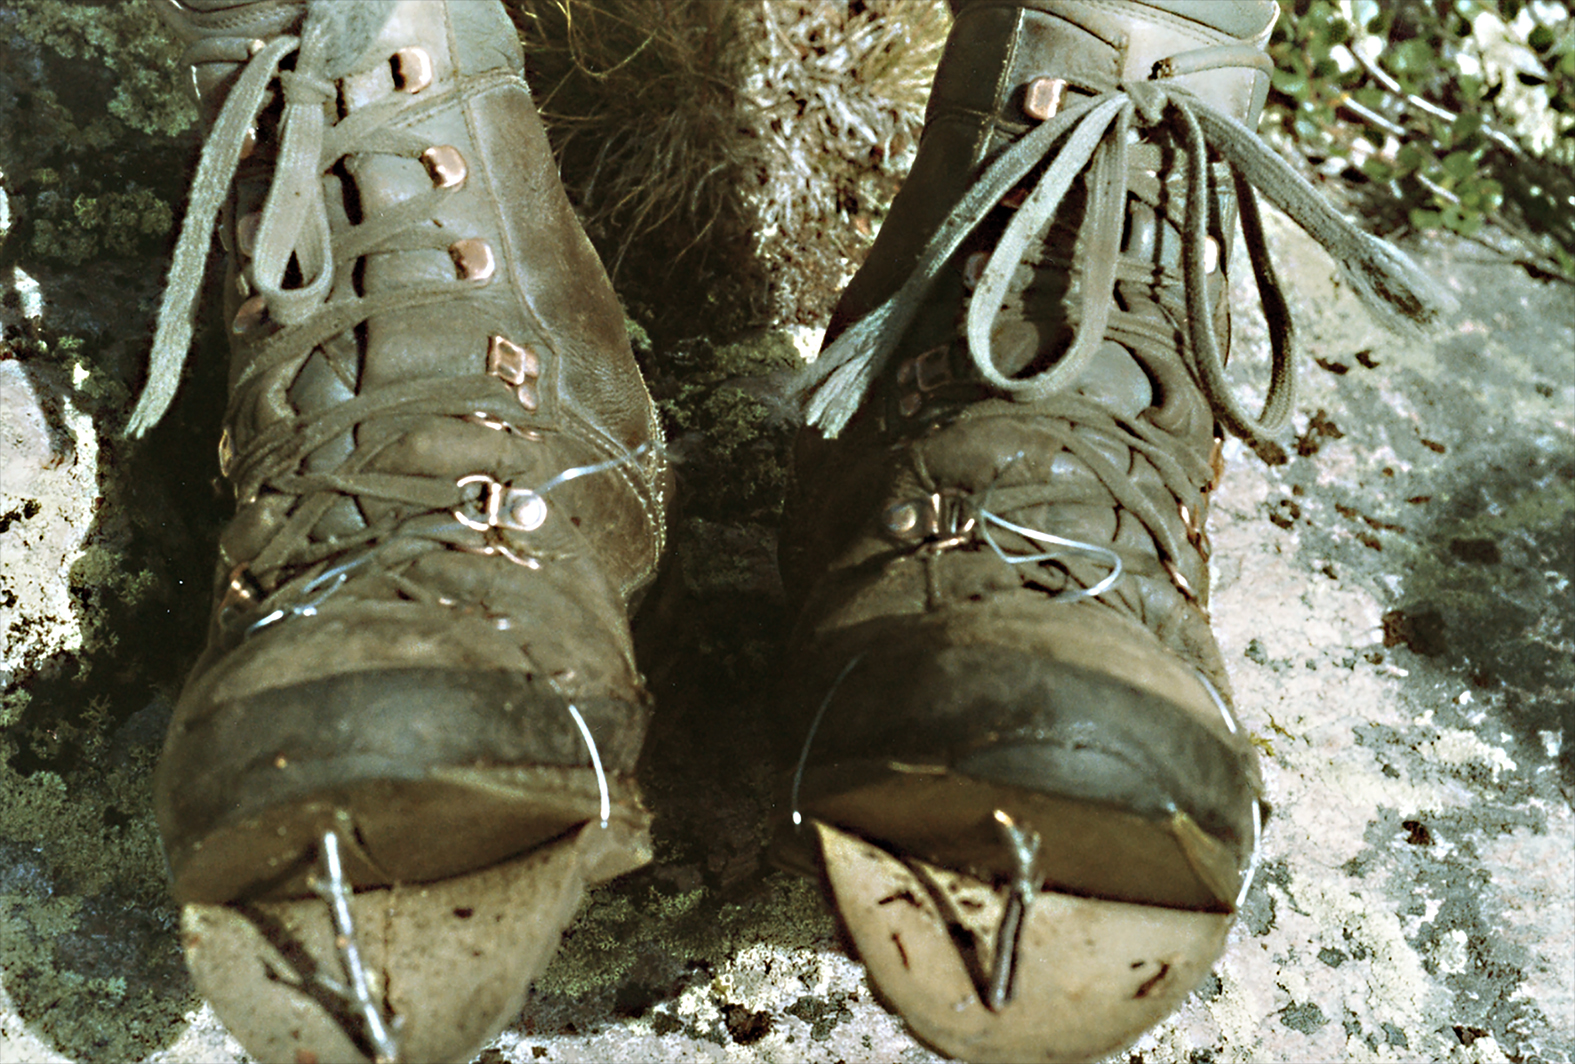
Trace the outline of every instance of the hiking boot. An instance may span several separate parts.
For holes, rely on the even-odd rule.
[[[619,304],[570,207],[525,83],[517,36],[500,3],[160,0],[160,15],[185,44],[208,132],[154,345],[149,383],[130,424],[134,436],[156,423],[177,387],[214,222],[228,253],[224,312],[231,336],[230,395],[218,457],[238,504],[222,536],[209,641],[180,698],[155,778],[157,812],[197,982],[252,1053],[268,1059],[467,1059],[520,1009],[527,983],[547,961],[585,886],[648,861],[647,819],[630,775],[646,728],[649,698],[633,659],[627,616],[662,553],[668,479],[656,417],[629,348]]]
[[[801,437],[782,553],[783,576],[801,608],[788,653],[783,735],[791,823],[780,837],[779,859],[823,876],[876,987],[926,1043],[967,1060],[1085,1060],[1115,1051],[1169,1012],[1208,973],[1249,886],[1265,807],[1252,744],[1232,709],[1228,676],[1209,624],[1206,512],[1225,430],[1261,443],[1291,410],[1290,321],[1260,233],[1255,187],[1328,247],[1368,294],[1419,320],[1436,315],[1425,279],[1398,253],[1352,229],[1254,135],[1272,68],[1264,50],[1278,11],[1273,2],[955,0],[955,22],[934,83],[921,150],[868,258],[833,315],[827,346],[802,381],[810,430]],[[1263,413],[1254,418],[1233,399],[1223,371],[1229,330],[1226,270],[1238,213],[1271,332],[1274,371]]]

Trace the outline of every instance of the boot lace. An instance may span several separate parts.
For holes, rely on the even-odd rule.
[[[1182,447],[1148,417],[1124,418],[1074,391],[1077,379],[1106,340],[1119,342],[1153,374],[1161,388],[1188,385],[1199,389],[1218,422],[1252,444],[1262,444],[1284,424],[1292,408],[1295,380],[1291,315],[1266,247],[1256,195],[1264,195],[1328,251],[1365,304],[1391,327],[1425,328],[1436,324],[1452,303],[1404,254],[1350,224],[1248,127],[1181,86],[1154,80],[1131,83],[1073,104],[1002,151],[952,209],[921,254],[912,274],[898,291],[843,332],[797,381],[807,423],[835,439],[889,368],[901,340],[947,262],[999,203],[1039,166],[1043,171],[996,242],[971,294],[964,329],[968,353],[980,379],[1019,411],[1042,415],[1036,423],[1096,476],[1119,506],[1135,515],[1153,536],[1163,559],[1179,561],[1201,534],[1202,498],[1216,474],[1208,460]],[[1047,234],[1075,178],[1088,172],[1088,203],[1077,235],[1080,275],[1072,343],[1052,365],[1026,376],[1006,376],[997,365],[991,334],[1016,271]],[[1206,254],[1215,183],[1211,153],[1221,158],[1238,199],[1241,227],[1268,326],[1271,353],[1270,380],[1261,412],[1254,417],[1230,393],[1207,277]],[[1128,149],[1137,132],[1170,123],[1179,130],[1183,200],[1180,276],[1121,258],[1122,226],[1132,186]],[[1065,588],[1061,597],[1078,598],[1104,591],[1121,571],[1108,548],[1066,539],[999,516],[1056,502],[1057,488],[1046,482],[993,487],[979,505],[978,536],[1007,562],[1055,561],[1082,589]],[[1178,534],[1176,517],[1088,440],[1090,435],[1114,440],[1147,459],[1180,507],[1185,528]],[[1180,341],[1164,323],[1120,309],[1115,296],[1117,280],[1145,284],[1171,321],[1182,322]],[[988,532],[992,526],[1022,540],[1009,559]],[[1196,597],[1186,578],[1165,564],[1186,597]],[[1071,268],[1073,264],[1044,258],[1038,268]],[[1138,573],[1154,565],[1133,557]]]
[[[1431,326],[1449,309],[1450,301],[1408,258],[1387,244],[1355,228],[1241,122],[1179,86],[1146,80],[1079,101],[1005,149],[954,207],[923,252],[912,275],[896,293],[849,328],[806,370],[799,383],[808,423],[835,439],[881,374],[943,267],[990,211],[1039,164],[1055,155],[997,244],[981,276],[968,313],[967,336],[971,358],[983,380],[1017,400],[1044,399],[1068,390],[1103,340],[1111,317],[1121,231],[1098,220],[1124,214],[1129,186],[1128,149],[1134,127],[1157,127],[1172,113],[1181,125],[1186,164],[1183,272],[1189,336],[1182,353],[1216,415],[1232,432],[1254,442],[1280,428],[1289,413],[1295,378],[1289,315],[1261,233],[1255,193],[1257,189],[1328,250],[1366,304],[1389,321]],[[989,333],[1012,275],[1027,248],[1047,231],[1075,177],[1091,170],[1091,199],[1078,239],[1086,249],[1079,324],[1070,348],[1053,366],[1025,378],[1006,377],[996,366]],[[1210,186],[1208,159],[1211,148],[1225,159],[1240,197],[1243,229],[1271,330],[1271,382],[1262,413],[1255,419],[1230,395],[1204,273]]]
[[[402,94],[359,108],[330,125],[324,107],[335,101],[333,23],[309,15],[299,36],[282,34],[266,42],[243,36],[204,39],[188,51],[187,62],[228,61],[242,65],[206,138],[165,291],[150,357],[149,379],[128,424],[128,435],[140,436],[157,424],[173,400],[187,355],[211,234],[238,171],[248,136],[275,83],[282,95],[277,160],[256,231],[250,278],[275,330],[255,344],[233,384],[224,422],[263,425],[225,465],[243,506],[268,491],[298,497],[260,551],[230,575],[230,593],[219,610],[244,604],[257,619],[246,634],[291,615],[310,615],[353,577],[373,573],[392,581],[400,594],[418,601],[443,600],[398,572],[426,552],[448,548],[503,556],[530,569],[540,563],[510,551],[501,530],[518,526],[485,511],[486,488],[505,489],[529,503],[574,477],[634,462],[649,446],[566,471],[534,487],[515,488],[482,475],[461,480],[372,471],[371,464],[405,435],[397,429],[357,448],[332,472],[303,471],[308,455],[376,419],[452,417],[513,434],[520,408],[511,389],[489,374],[406,381],[364,392],[323,409],[296,414],[286,393],[314,351],[380,313],[466,299],[477,330],[507,332],[505,297],[469,280],[410,283],[362,295],[353,283],[357,259],[379,251],[449,248],[450,237],[430,222],[441,198],[458,190],[435,186],[351,225],[330,216],[322,176],[346,155],[376,153],[418,158],[431,144],[390,120],[417,108],[449,105],[491,89],[502,74],[462,79],[428,101]],[[313,528],[337,501],[346,496],[397,503],[394,513],[350,534],[313,539]],[[281,69],[281,61],[294,54],[294,69]]]

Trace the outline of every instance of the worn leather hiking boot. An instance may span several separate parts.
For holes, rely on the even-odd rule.
[[[1263,243],[1255,196],[1261,192],[1329,248],[1363,291],[1413,320],[1437,315],[1424,278],[1398,253],[1352,229],[1252,133],[1267,90],[1274,2],[954,0],[955,23],[936,76],[919,155],[866,263],[846,291],[803,387],[809,428],[800,442],[781,564],[802,605],[789,652],[783,730],[790,823],[779,840],[784,863],[820,873],[879,993],[936,1049],[970,1060],[1085,1060],[1116,1051],[1174,1008],[1211,968],[1249,885],[1265,808],[1252,745],[1231,707],[1228,677],[1209,625],[1206,512],[1225,430],[1259,441],[1291,410],[1290,320]],[[1274,371],[1263,413],[1254,418],[1234,400],[1224,374],[1229,328],[1225,271],[1238,214],[1271,329]]]
[[[262,1059],[467,1059],[516,1013],[587,886],[648,861],[647,818],[630,776],[647,724],[648,696],[633,659],[627,611],[651,578],[662,549],[668,477],[653,409],[628,346],[621,312],[597,257],[576,223],[525,84],[517,34],[499,3],[159,0],[159,12],[187,49],[208,132],[154,345],[149,383],[130,424],[135,435],[155,424],[175,393],[214,222],[228,253],[224,316],[231,326],[230,399],[218,450],[238,508],[222,537],[210,639],[180,698],[155,779],[157,810],[196,982],[247,1048]]]

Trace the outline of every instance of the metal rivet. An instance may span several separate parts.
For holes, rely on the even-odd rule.
[[[1218,267],[1220,258],[1220,248],[1216,240],[1212,236],[1205,239],[1205,273],[1214,273]]]
[[[518,386],[516,390],[516,399],[525,410],[534,411],[538,408],[539,402],[537,395],[531,383],[527,382]]]
[[[259,293],[244,301],[238,309],[231,326],[233,332],[238,334],[248,332],[261,324],[267,312],[267,300]]]
[[[540,373],[540,359],[531,348],[516,344],[501,335],[492,335],[489,340],[487,359],[487,372],[513,386],[519,386],[538,377]]]
[[[414,46],[397,50],[393,58],[396,83],[399,88],[408,93],[417,93],[430,86],[433,80],[433,65],[431,57],[424,49]]]
[[[977,286],[988,263],[990,257],[989,253],[982,251],[977,251],[970,254],[965,260],[962,273],[963,283],[967,289],[972,290]]]
[[[266,42],[262,39],[258,38],[254,38],[247,45],[248,55],[255,56],[266,47]]]
[[[1058,114],[1066,84],[1065,79],[1046,77],[1039,77],[1030,82],[1025,91],[1023,110],[1030,117],[1039,121],[1044,121]]]
[[[240,254],[250,258],[254,255],[257,233],[260,225],[261,217],[261,211],[253,211],[243,216],[236,224],[236,246]]]
[[[523,490],[516,493],[508,514],[509,522],[511,526],[524,531],[533,531],[541,527],[547,519],[547,502],[542,496],[532,491]]]
[[[884,521],[886,529],[894,535],[904,536],[910,533],[919,525],[919,505],[911,501],[905,501],[894,504],[886,510]]]
[[[243,137],[239,157],[242,161],[250,158],[254,153],[258,143],[259,137],[256,125],[248,127]]]
[[[459,272],[460,279],[468,281],[487,282],[493,275],[496,268],[496,262],[490,245],[484,240],[477,238],[466,238],[456,242],[449,247],[449,253]]]
[[[1197,597],[1189,582],[1176,564],[1170,558],[1165,558],[1162,563],[1164,568],[1176,586],[1188,600],[1197,601]]]
[[[467,174],[466,162],[458,149],[450,145],[440,145],[427,148],[419,157],[425,166],[434,186],[438,188],[453,188],[461,186],[465,181]]]

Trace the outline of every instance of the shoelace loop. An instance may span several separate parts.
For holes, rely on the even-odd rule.
[[[1433,325],[1449,308],[1452,300],[1400,252],[1352,226],[1247,126],[1179,85],[1149,79],[1078,101],[1004,149],[955,205],[920,256],[912,275],[897,292],[846,330],[799,378],[807,422],[831,439],[839,435],[882,373],[942,269],[988,214],[1039,164],[1050,161],[997,243],[972,295],[965,328],[970,356],[984,381],[1013,398],[1031,402],[1067,392],[1104,338],[1113,297],[1122,226],[1107,223],[1127,211],[1129,135],[1139,123],[1151,128],[1176,117],[1185,160],[1182,264],[1189,330],[1182,354],[1218,419],[1234,434],[1259,443],[1282,426],[1290,411],[1295,381],[1290,315],[1266,248],[1256,202],[1258,190],[1330,252],[1359,296],[1390,325]],[[1078,238],[1085,251],[1078,323],[1071,346],[1052,366],[1027,377],[1006,377],[996,366],[990,335],[1012,275],[1032,242],[1043,238],[1077,175],[1089,171],[1090,201]],[[1239,198],[1243,233],[1269,324],[1272,374],[1262,413],[1253,418],[1230,394],[1206,283],[1205,252],[1211,195],[1208,159],[1212,148],[1230,168]]]

